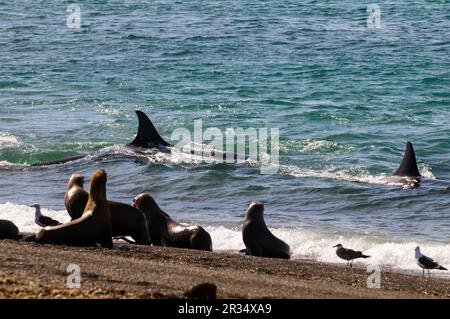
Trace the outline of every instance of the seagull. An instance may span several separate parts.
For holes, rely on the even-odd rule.
[[[419,267],[423,268],[423,277],[425,277],[425,269],[429,270],[428,271],[429,276],[430,278],[430,269],[447,270],[447,269],[437,263],[431,258],[424,255],[420,252],[420,248],[418,245],[415,249],[415,255],[416,261]]]
[[[36,209],[35,214],[35,223],[40,226],[43,227],[60,225],[61,223],[47,216],[42,215],[41,212],[41,208],[39,204],[35,204],[30,206],[30,207],[34,207]]]
[[[333,248],[337,248],[336,251],[337,256],[341,258],[342,259],[347,260],[347,266],[353,267],[352,266],[353,260],[359,258],[368,258],[371,256],[365,255],[360,251],[355,251],[351,249],[344,248],[342,244],[338,244],[334,246],[333,247]]]

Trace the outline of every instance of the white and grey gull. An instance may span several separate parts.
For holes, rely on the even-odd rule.
[[[351,249],[345,248],[344,248],[342,244],[338,244],[332,247],[337,248],[336,250],[336,254],[338,257],[347,261],[347,266],[353,267],[352,266],[353,260],[359,258],[368,258],[371,256],[365,255],[360,251],[356,251]]]
[[[60,225],[61,224],[59,221],[55,220],[50,217],[42,215],[41,210],[41,208],[39,204],[35,204],[30,206],[35,208],[35,223],[40,226],[43,227]]]
[[[423,271],[423,277],[425,277],[425,269],[429,270],[428,271],[429,276],[430,278],[430,269],[444,270],[448,270],[447,269],[440,265],[431,258],[426,256],[421,253],[420,248],[418,245],[415,249],[415,255],[416,261],[419,267],[421,267]]]

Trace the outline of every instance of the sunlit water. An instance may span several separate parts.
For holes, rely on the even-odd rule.
[[[223,1],[210,3],[202,1],[85,1],[81,3],[81,30],[66,27],[66,5],[58,1],[27,1],[0,3],[0,218],[13,220],[22,231],[37,231],[30,204],[40,202],[46,214],[63,221],[68,219],[62,202],[67,180],[74,171],[90,176],[95,169],[104,168],[108,171],[108,198],[130,203],[135,194],[145,191],[151,193],[163,209],[177,220],[202,224],[211,232],[215,250],[243,249],[241,229],[244,214],[250,200],[262,200],[266,203],[265,219],[272,231],[291,245],[295,258],[309,258],[329,262],[339,262],[332,247],[339,242],[346,246],[363,250],[373,258],[363,261],[418,271],[414,258],[415,246],[445,265],[450,265],[450,194],[444,181],[450,181],[450,3],[446,1],[378,1],[381,11],[381,29],[367,28],[367,6],[359,1]],[[278,128],[280,132],[280,165],[276,175],[262,175],[258,164],[187,164],[167,154],[137,155],[122,146],[134,138],[137,128],[136,108],[148,114],[163,137],[168,141],[175,129],[182,127],[192,130],[195,119],[201,119],[205,128]],[[413,189],[385,181],[400,163],[405,144],[409,140],[414,143],[421,172],[427,177],[421,187]],[[29,167],[32,163],[80,154],[93,153],[91,157],[71,163],[49,167]]]

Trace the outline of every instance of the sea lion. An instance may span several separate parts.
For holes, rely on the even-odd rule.
[[[138,244],[148,245],[152,243],[149,235],[148,224],[145,215],[140,211],[136,208],[130,205],[124,203],[113,201],[107,201],[110,209],[112,221],[112,231],[114,237],[129,236]]]
[[[80,174],[74,174],[70,177],[65,194],[64,199],[65,206],[72,220],[74,220],[80,217],[84,211],[86,205],[88,201],[89,195],[84,189],[84,176]]]
[[[98,243],[103,247],[109,248],[113,248],[112,235],[111,217],[106,195],[106,189],[107,175],[105,170],[98,170],[93,175],[91,179],[88,201],[81,217],[64,224],[52,227],[47,227],[40,230],[36,235],[36,241],[40,243],[57,244],[80,246],[87,246],[94,245]]]
[[[20,239],[18,227],[12,222],[8,220],[0,220],[0,240],[3,239]]]
[[[210,234],[203,228],[197,225],[190,225],[178,223],[171,218],[168,214],[161,210],[152,197],[148,193],[143,193],[133,198],[133,206],[137,208],[144,213],[147,219],[150,237],[153,245],[171,247],[185,248],[201,250],[212,251],[212,242]]]
[[[288,244],[273,235],[267,227],[265,223],[263,215],[264,209],[264,204],[260,202],[252,202],[247,209],[246,216],[244,221],[242,233],[247,255],[276,258],[289,259],[291,255],[290,248]]]
[[[150,240],[147,223],[145,216],[141,211],[127,204],[115,201],[108,201],[107,200],[111,216],[112,228],[112,233],[113,237],[128,236],[132,237],[136,244],[151,244]],[[66,209],[73,220],[80,217],[88,200],[89,195],[84,189],[84,176],[80,174],[73,174],[69,180],[67,190],[64,197]]]

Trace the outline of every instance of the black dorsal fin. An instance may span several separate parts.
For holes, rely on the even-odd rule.
[[[164,146],[171,146],[171,144],[165,141],[159,134],[150,120],[145,113],[137,110],[136,113],[138,117],[139,121],[139,125],[138,132],[136,137],[130,144],[130,145],[147,148],[158,147],[161,145]]]
[[[401,164],[399,168],[394,174],[396,176],[419,177],[421,176],[421,175],[418,169],[417,165],[415,152],[411,142],[407,142],[406,147],[405,153]]]

